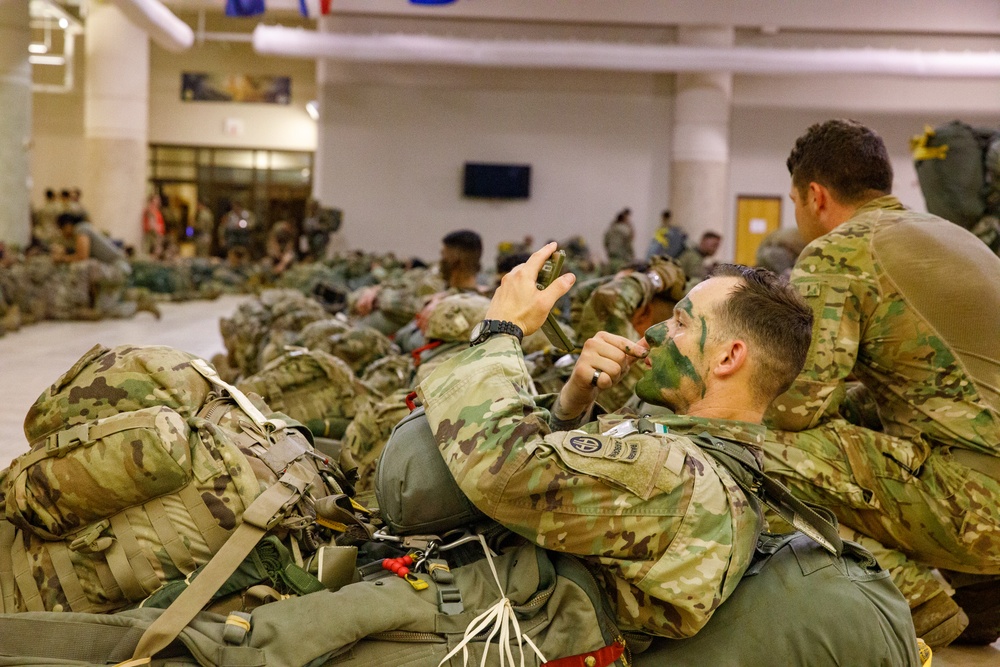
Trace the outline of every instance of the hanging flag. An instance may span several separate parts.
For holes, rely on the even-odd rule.
[[[330,13],[331,9],[331,0],[299,0],[300,12],[304,17],[315,17],[321,15],[326,15]]]
[[[265,13],[265,7],[264,0],[226,0],[225,15],[232,17],[242,17],[259,15]]]

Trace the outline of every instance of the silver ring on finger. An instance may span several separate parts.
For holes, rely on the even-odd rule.
[[[594,373],[590,382],[591,386],[596,387],[598,386],[598,381],[602,373],[602,371],[595,369]]]

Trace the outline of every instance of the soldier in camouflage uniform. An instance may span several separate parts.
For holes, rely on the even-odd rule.
[[[793,269],[792,279],[817,316],[813,342],[805,368],[791,389],[772,404],[766,423],[776,430],[766,449],[766,471],[779,476],[799,496],[831,507],[842,523],[869,537],[861,542],[876,554],[910,603],[917,632],[932,646],[946,645],[961,633],[967,619],[932,574],[930,568],[980,574],[1000,574],[1000,364],[996,337],[1000,327],[1000,259],[971,234],[936,216],[906,210],[890,193],[893,173],[885,147],[876,133],[854,122],[836,120],[812,126],[797,142],[788,160],[797,223],[808,244]],[[979,583],[957,589],[955,601],[986,608],[972,619],[964,640],[989,643],[997,639],[1000,585]],[[877,406],[882,428],[874,431],[848,422],[844,417],[864,413],[847,392],[849,377],[862,381]]]
[[[631,209],[625,208],[617,214],[603,236],[603,242],[606,251],[611,272],[616,271],[630,264],[634,258],[634,250],[633,246],[634,232],[631,220]]]
[[[663,258],[654,258],[646,271],[635,271],[603,284],[593,291],[584,306],[577,329],[577,341],[585,341],[601,330],[634,340],[644,335],[649,326],[669,318],[677,301],[684,297],[686,278],[683,270],[671,260]],[[610,412],[620,409],[630,399],[636,383],[643,374],[641,366],[634,366],[621,382],[601,392],[597,400],[600,406]]]
[[[672,319],[649,329],[639,342],[602,332],[587,342],[570,379],[550,411],[535,403],[516,334],[477,336],[473,346],[441,366],[418,388],[443,456],[463,491],[481,511],[544,548],[581,555],[607,591],[620,628],[670,637],[695,635],[734,589],[749,562],[762,523],[755,500],[744,495],[727,470],[697,445],[708,433],[759,456],[765,433],[759,422],[768,404],[789,385],[801,368],[809,345],[812,314],[794,290],[774,282],[772,274],[733,266],[733,274],[703,282],[678,304]],[[507,276],[492,300],[487,319],[504,321],[528,334],[538,329],[555,300],[570,288],[575,278],[564,274],[542,292],[535,287],[538,270],[557,246],[552,242]],[[672,408],[679,414],[625,422],[608,416],[579,428],[589,415],[597,392],[620,380],[635,361],[649,368],[636,391],[643,400]],[[606,433],[617,422],[616,435]]]
[[[395,282],[364,288],[350,299],[352,313],[361,318],[362,323],[391,335],[412,320],[422,309],[428,297],[444,289],[473,290],[477,289],[477,277],[481,269],[482,241],[476,231],[460,230],[447,234],[442,240],[441,254],[437,273],[424,269],[412,269]]]

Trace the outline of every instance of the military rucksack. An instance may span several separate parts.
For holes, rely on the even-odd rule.
[[[40,611],[108,612],[142,601],[166,582],[185,578],[203,565],[195,586],[182,594],[143,644],[145,650],[158,650],[199,611],[266,533],[277,533],[306,554],[320,542],[313,506],[314,499],[342,493],[338,469],[313,454],[311,444],[294,423],[221,381],[207,362],[170,348],[125,346],[112,349],[95,346],[36,400],[25,419],[25,433],[32,450],[18,457],[0,479],[0,497],[6,513],[0,524],[0,588],[5,612]]]
[[[268,406],[304,424],[317,437],[340,439],[362,405],[375,398],[374,392],[357,379],[346,362],[321,350],[309,350],[302,348],[290,348],[281,356],[271,361],[256,374],[237,383],[239,390],[259,394]]]

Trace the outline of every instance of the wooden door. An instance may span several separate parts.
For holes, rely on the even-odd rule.
[[[737,199],[737,227],[735,259],[736,263],[754,266],[757,249],[764,237],[771,232],[778,229],[781,223],[781,196],[753,196],[739,195]]]

